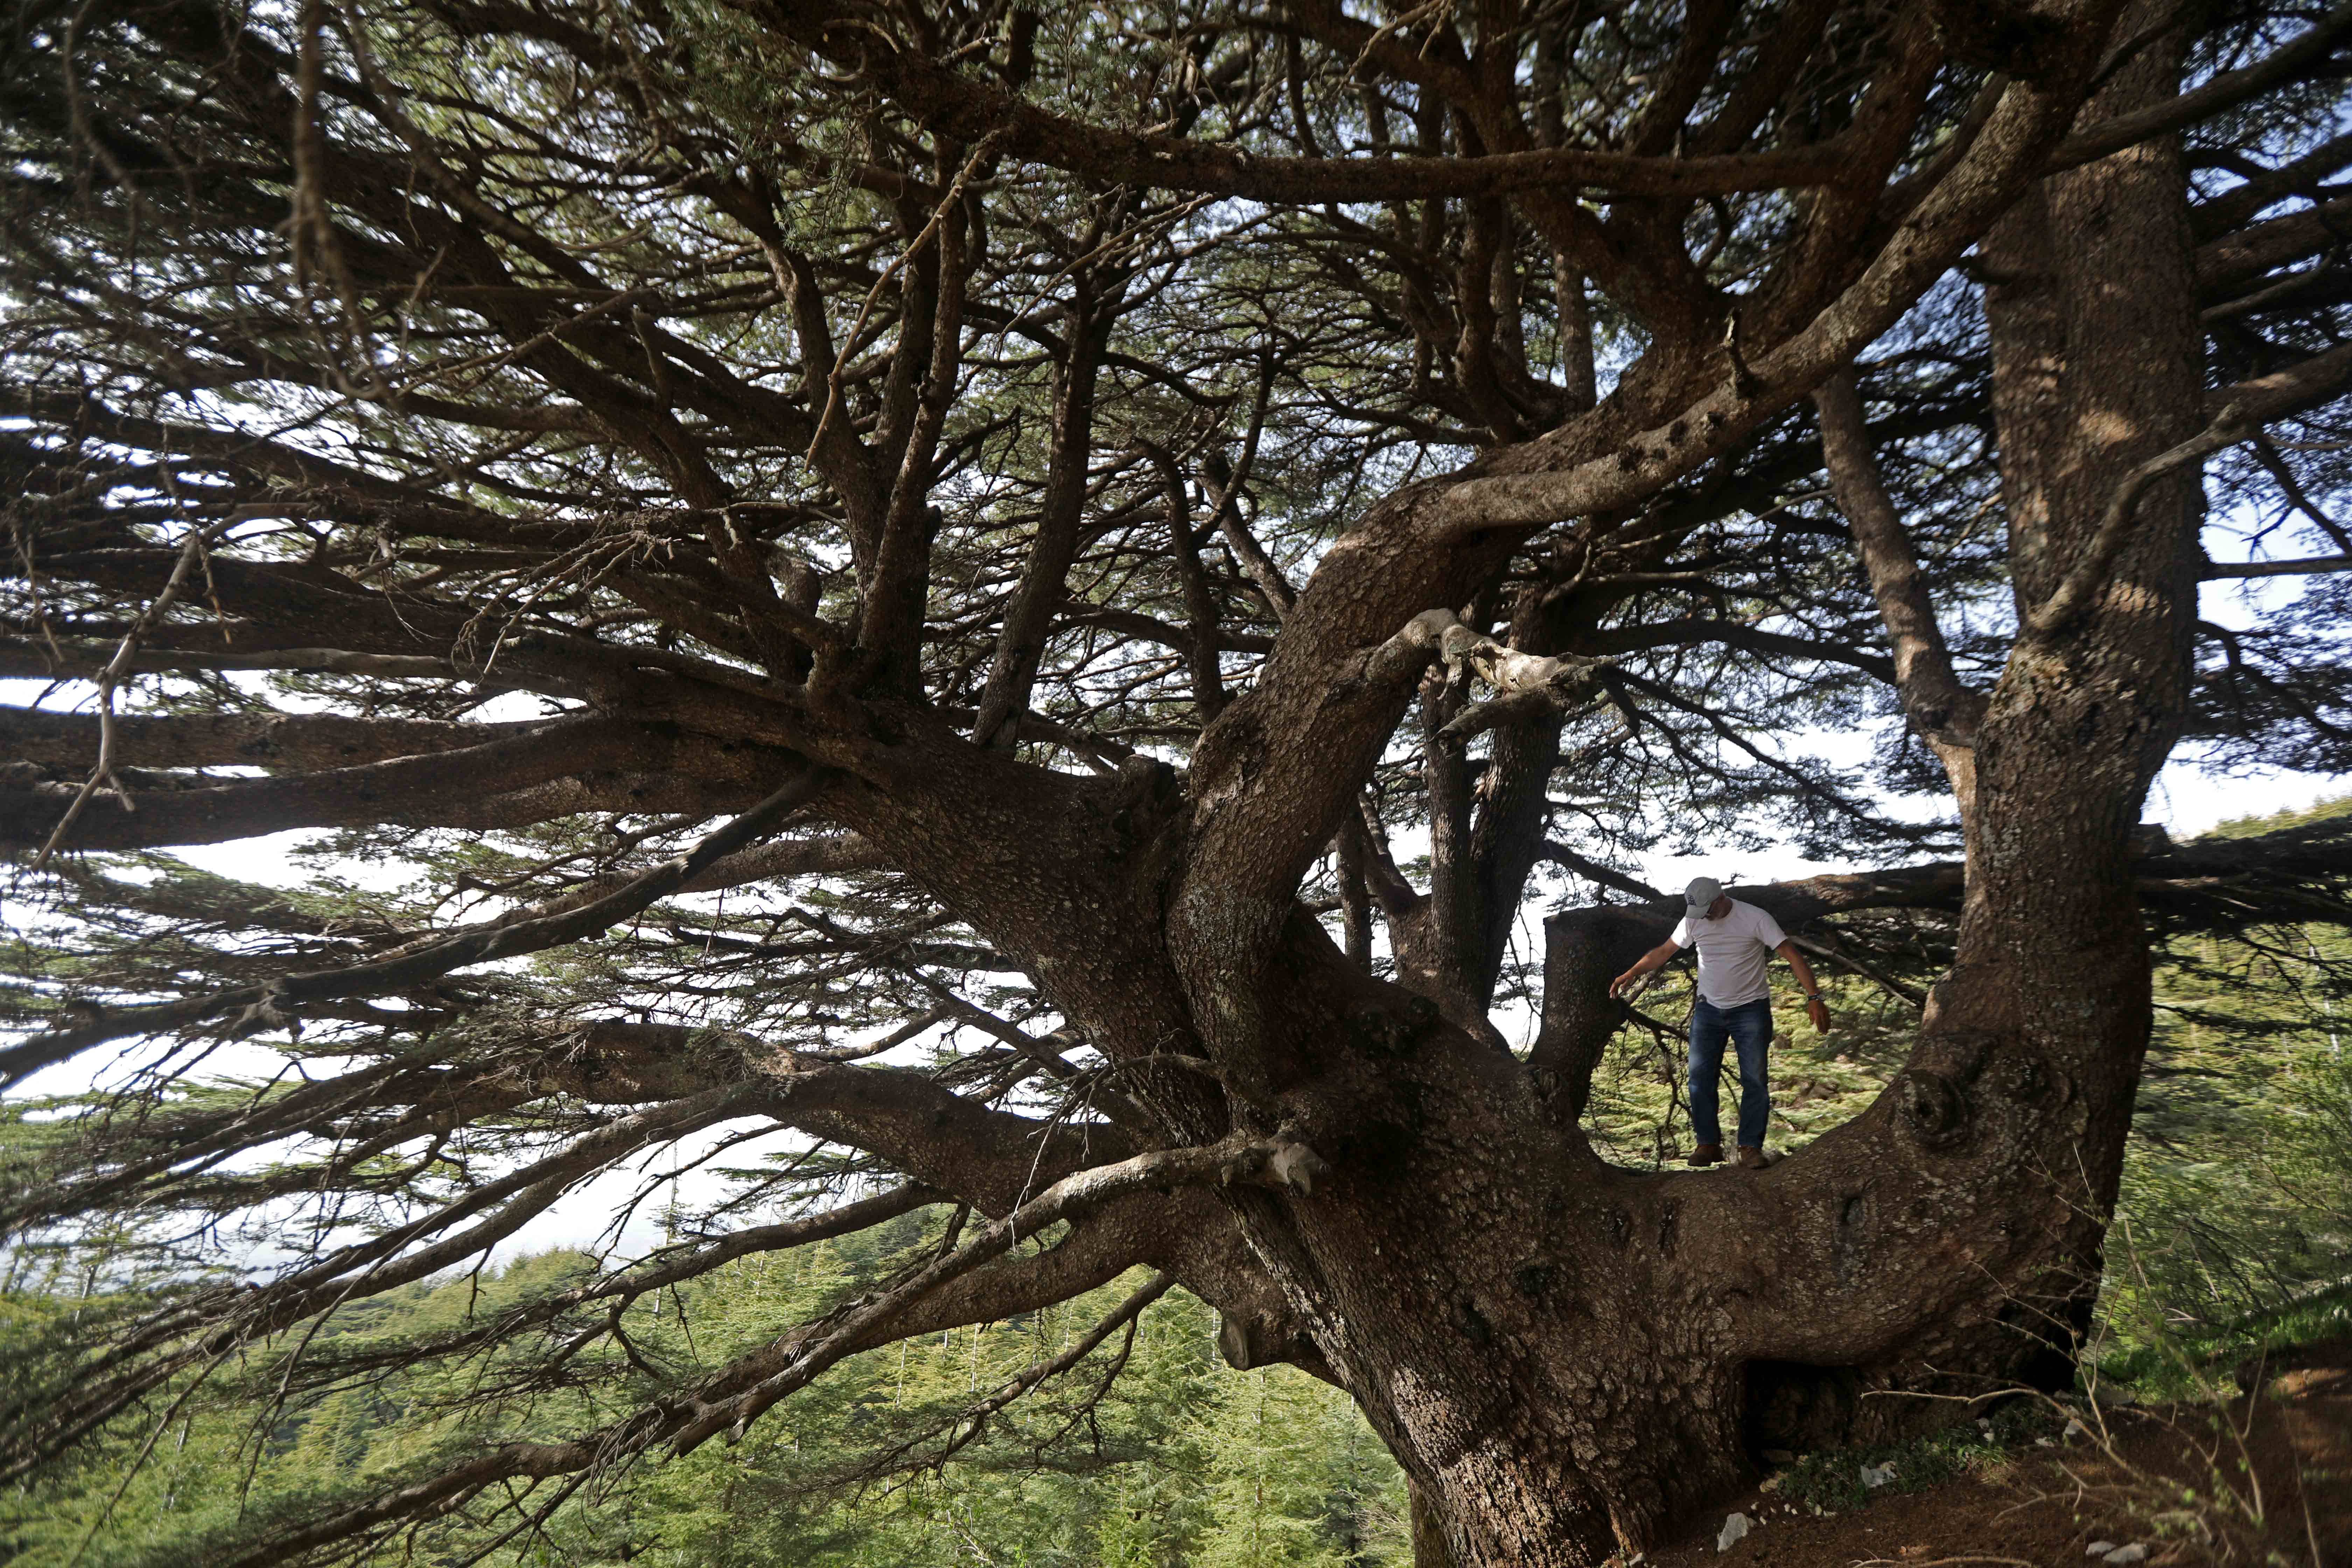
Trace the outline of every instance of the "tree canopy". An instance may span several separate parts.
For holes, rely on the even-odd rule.
[[[0,468],[6,475],[0,834],[18,863],[1,1073],[17,1089],[0,1219],[19,1242],[104,1244],[163,1290],[137,1314],[84,1326],[58,1378],[10,1391],[0,1475],[24,1477],[237,1356],[320,1391],[380,1371],[317,1325],[496,1248],[585,1181],[673,1148],[714,1169],[757,1146],[667,1248],[399,1352],[554,1383],[592,1345],[628,1353],[622,1307],[729,1265],[940,1210],[938,1241],[891,1276],[560,1438],[517,1440],[272,1522],[238,1563],[335,1557],[493,1495],[521,1518],[630,1461],[731,1438],[845,1357],[885,1342],[1045,1309],[1148,1265],[1215,1307],[1235,1363],[1292,1362],[1356,1395],[1465,1562],[1595,1561],[1691,1502],[1766,1363],[1902,1384],[1948,1339],[1826,1341],[1820,1295],[1880,1280],[1910,1334],[1965,1290],[1868,1248],[1966,1158],[1985,1182],[2073,1139],[2084,1182],[1970,1256],[2009,1297],[2077,1300],[2113,1180],[2147,1028],[2147,935],[2341,920],[2352,856],[2335,820],[2174,847],[2132,832],[2149,775],[2182,741],[2213,764],[2352,772],[2347,432],[2350,8],[1695,0],[1399,7],[1179,2],[1035,11],[962,3],[102,0],[19,7],[6,35]],[[1653,849],[1780,840],[1854,873],[1751,889],[1840,973],[1927,1016],[1920,1054],[1834,1150],[1748,1187],[1676,1188],[1581,1125],[1604,1042],[1662,1021],[1605,1002],[1591,976],[1670,905],[1634,872]],[[1617,1391],[1544,1317],[1631,1313],[1599,1259],[1637,1235],[1675,1281],[1767,1236],[1812,1248],[1702,1312],[1706,1393]],[[299,829],[300,887],[239,885],[161,853]],[[2050,998],[2110,973],[2124,1000],[2063,1039]],[[1540,1451],[1523,1519],[1478,1519],[1492,1473]],[[1582,1237],[1538,1258],[1445,1253],[1557,1223]],[[1514,1427],[1537,1390],[1631,1435]],[[1897,1161],[1908,1196],[1837,1173]],[[1367,1262],[1422,1246],[1410,1289]]]

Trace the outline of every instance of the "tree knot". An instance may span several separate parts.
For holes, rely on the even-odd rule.
[[[1939,1073],[1916,1068],[1906,1069],[1894,1085],[1896,1110],[1920,1144],[1934,1151],[1955,1147],[1968,1137],[1971,1115],[1969,1100],[1958,1082]]]

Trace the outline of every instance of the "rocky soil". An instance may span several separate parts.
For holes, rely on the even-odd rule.
[[[2002,1437],[1938,1454],[1821,1455],[1776,1468],[1759,1488],[1727,1500],[1688,1538],[1640,1562],[1635,1568],[1952,1568],[1967,1563],[2028,1568],[2171,1568],[2278,1563],[2284,1568],[2352,1568],[2352,1339],[2308,1348],[2239,1372],[2240,1386],[2259,1386],[2257,1396],[2206,1405],[2084,1406],[2074,1412],[2013,1410],[1998,1423]],[[1911,1488],[1906,1466],[1917,1475],[1945,1476]],[[1745,1531],[1726,1523],[1735,1512],[1748,1521]],[[1863,1485],[1866,1462],[1880,1484]]]

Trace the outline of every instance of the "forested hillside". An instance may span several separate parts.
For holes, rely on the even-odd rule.
[[[887,1565],[1049,1563],[1120,1568],[1410,1563],[1402,1475],[1344,1394],[1286,1366],[1232,1373],[1216,1355],[1214,1318],[1195,1299],[1138,1278],[1010,1321],[955,1330],[858,1358],[792,1416],[680,1462],[616,1478],[598,1496],[580,1495],[539,1533],[499,1545],[495,1532],[453,1524],[431,1534],[430,1563],[581,1563]],[[358,1363],[326,1396],[274,1403],[272,1387],[226,1366],[152,1433],[129,1434],[56,1480],[12,1489],[0,1511],[10,1561],[135,1564],[154,1546],[176,1555],[210,1531],[231,1536],[273,1508],[315,1506],[324,1494],[367,1489],[464,1455],[487,1437],[541,1434],[662,1388],[731,1352],[781,1310],[816,1316],[939,1243],[939,1227],[910,1216],[869,1234],[775,1259],[741,1261],[631,1309],[620,1351],[580,1358],[569,1388],[455,1410],[500,1376],[495,1358],[418,1376],[398,1370],[405,1346],[530,1307],[593,1276],[592,1259],[561,1251],[377,1298],[331,1319],[307,1349],[313,1364]],[[45,1330],[79,1311],[121,1310],[101,1293],[85,1301],[29,1273],[20,1258],[1,1355],[23,1376]],[[1145,1291],[1159,1298],[1093,1352],[1002,1411],[988,1404],[1039,1364],[1066,1357],[1097,1320]]]
[[[1330,1568],[1412,1562],[1404,1478],[1346,1394],[1286,1365],[1234,1373],[1218,1356],[1215,1315],[1188,1293],[1140,1270],[1090,1294],[1000,1322],[950,1330],[856,1357],[772,1422],[677,1462],[627,1470],[579,1492],[540,1530],[512,1537],[456,1519],[429,1531],[422,1558],[387,1548],[382,1563],[848,1568],[1020,1563],[1025,1568]],[[278,1363],[232,1361],[77,1465],[6,1494],[0,1543],[28,1568],[182,1559],[194,1538],[242,1535],[272,1509],[308,1510],[338,1490],[365,1496],[498,1439],[559,1431],[658,1394],[736,1353],[777,1318],[818,1319],[940,1246],[942,1221],[909,1214],[867,1231],[776,1256],[747,1258],[632,1302],[611,1342],[579,1352],[559,1389],[540,1375],[493,1399],[508,1372],[495,1345],[420,1373],[406,1369],[418,1349],[523,1313],[600,1278],[597,1260],[568,1250],[538,1254],[353,1302],[329,1316],[302,1349],[321,1390],[287,1395]],[[2352,1065],[2334,1020],[2352,999],[2352,944],[2332,930],[2285,926],[2226,942],[2201,936],[2168,944],[2158,984],[2160,1009],[2126,1170],[2093,1363],[2099,1374],[2154,1397],[2227,1375],[2245,1352],[2352,1331]],[[1836,986],[1838,1026],[1826,1039],[1799,1022],[1775,1047],[1776,1146],[1794,1151],[1864,1107],[1901,1063],[1909,1012],[1900,997],[1851,978]],[[84,1319],[133,1309],[110,1284],[138,1274],[138,1238],[123,1235],[115,1251],[20,1249],[10,1256],[0,1374],[22,1386],[58,1373]],[[1654,1162],[1682,1132],[1678,1042],[1634,1026],[1618,1035],[1596,1087],[1593,1129],[1625,1163]],[[2248,837],[2352,816],[2352,799],[2218,826],[2211,838]],[[1643,1010],[1678,1023],[1688,976],[1679,972]]]

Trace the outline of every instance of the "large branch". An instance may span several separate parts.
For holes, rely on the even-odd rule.
[[[1453,478],[1408,489],[1376,507],[1328,552],[1285,626],[1260,685],[1204,731],[1194,764],[1195,847],[1171,931],[1202,987],[1255,974],[1278,930],[1291,889],[1329,837],[1370,760],[1393,727],[1423,659],[1402,657],[1400,627],[1432,606],[1461,605],[1532,529],[1568,518],[1606,516],[1746,442],[1761,421],[1804,395],[1895,320],[2015,197],[2077,110],[2079,87],[2010,82],[1972,142],[1837,298],[1790,339],[1749,359],[1735,351],[1720,380],[1691,373],[1672,395],[1653,384],[1648,395],[1672,413],[1646,430],[1624,427],[1635,407],[1625,384],[1602,409],[1552,436],[1496,455]]]
[[[115,718],[117,757],[127,766],[159,768],[257,766],[273,771],[318,770],[458,751],[542,730],[543,721],[475,724],[308,713],[233,712],[193,715],[127,714]],[[98,753],[100,721],[98,715],[0,706],[0,752],[48,767],[87,769]]]
[[[433,819],[436,803],[459,806],[485,796],[521,791],[557,779],[603,772],[682,773],[740,783],[753,778],[759,756],[703,738],[592,717],[551,722],[458,749],[263,779],[194,783],[189,787],[100,793],[73,823],[61,847],[83,850],[113,850],[219,842],[297,828]],[[76,798],[77,789],[60,782],[0,789],[0,847],[43,844]]]
[[[1082,1121],[1042,1121],[1003,1111],[956,1093],[920,1070],[829,1062],[733,1031],[600,1019],[561,1031],[563,1047],[551,1065],[537,1068],[543,1083],[565,1088],[592,1101],[615,1103],[678,1098],[723,1082],[764,1082],[772,1087],[761,1108],[780,1123],[884,1158],[894,1168],[994,1215],[1009,1212],[1028,1194],[1076,1169],[1135,1152],[1135,1139],[1122,1129]]]
[[[500,625],[507,611],[461,597],[380,589],[322,564],[250,560],[222,550],[205,561],[208,620],[162,626],[142,644],[132,668],[313,668],[350,674],[485,681],[569,696],[623,689],[644,671],[658,671],[751,694],[769,694],[769,684],[755,673],[724,662],[646,644],[615,644],[536,623]],[[142,602],[163,583],[177,552],[151,547],[81,551],[42,558],[41,572],[53,583],[84,584],[117,602]],[[87,644],[45,634],[0,640],[0,673],[74,676],[114,651],[111,644]]]
[[[2277,268],[2344,244],[2352,232],[2352,196],[2337,196],[2295,212],[2237,229],[2200,247],[2196,257],[2198,287],[2201,299],[2227,298],[2238,289]]]
[[[1958,679],[1918,557],[1880,477],[1851,369],[1833,374],[1814,390],[1825,462],[1837,504],[1846,516],[1894,652],[1894,680],[1907,715],[1942,760],[1965,812],[1973,809],[1973,762],[1968,752],[1987,700]]]
[[[1840,141],[1765,153],[1674,157],[1555,147],[1471,157],[1276,158],[1178,136],[1123,131],[1042,110],[1018,94],[941,65],[912,47],[879,38],[869,20],[843,7],[789,0],[740,0],[742,7],[782,34],[858,72],[907,113],[935,132],[969,145],[989,140],[1012,155],[1060,168],[1103,186],[1122,184],[1284,204],[1468,198],[1579,186],[1652,196],[1699,196],[1830,184],[1846,172],[1847,150]]]
[[[829,776],[822,768],[804,767],[758,805],[706,837],[694,849],[640,875],[623,887],[585,906],[509,923],[492,922],[412,946],[385,957],[339,968],[288,974],[268,982],[163,1003],[110,1011],[100,1009],[96,1019],[63,1025],[0,1052],[0,1088],[105,1041],[158,1033],[236,1013],[258,1026],[278,1019],[280,1009],[333,998],[383,994],[469,966],[562,944],[601,931],[678,890],[693,878],[773,830],[823,789]]]

